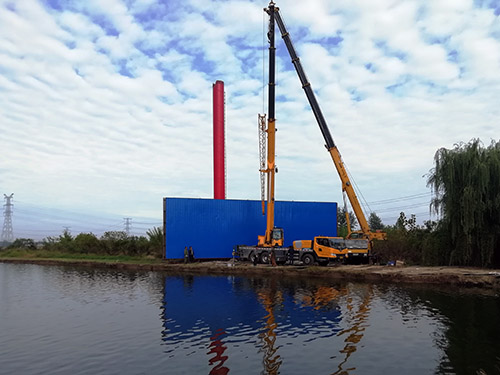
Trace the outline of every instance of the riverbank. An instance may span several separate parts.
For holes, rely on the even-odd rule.
[[[156,271],[189,274],[222,275],[238,275],[249,276],[253,275],[266,276],[317,278],[366,282],[380,282],[418,284],[434,284],[465,287],[492,288],[500,291],[500,270],[451,267],[384,266],[372,265],[343,265],[323,267],[313,266],[309,267],[301,266],[280,266],[260,265],[254,266],[248,262],[218,261],[206,261],[187,264],[169,261],[155,260],[144,260],[116,261],[108,259],[102,260],[72,259],[12,258],[0,257],[0,262],[9,263],[18,263],[62,266],[67,265],[73,266],[138,271]]]

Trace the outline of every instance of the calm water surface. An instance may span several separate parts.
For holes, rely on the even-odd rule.
[[[346,283],[333,283],[329,281],[264,278],[180,276],[151,272],[121,272],[83,268],[8,264],[0,264],[0,374],[331,374],[500,374],[500,296],[469,291]]]

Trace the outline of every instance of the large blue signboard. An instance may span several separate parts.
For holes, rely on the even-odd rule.
[[[262,215],[261,201],[243,200],[223,200],[180,198],[164,198],[165,255],[166,259],[176,259],[183,258],[184,246],[193,246],[195,258],[231,258],[234,245],[256,245],[258,235],[264,234],[266,226],[266,217]],[[275,226],[284,228],[285,246],[290,246],[295,239],[307,240],[319,235],[330,236],[337,236],[337,203],[307,202],[277,201],[275,205]]]

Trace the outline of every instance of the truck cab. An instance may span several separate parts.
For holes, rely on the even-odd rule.
[[[327,265],[330,261],[345,260],[346,262],[361,263],[368,262],[369,241],[366,239],[345,239],[341,237],[316,236],[313,240],[298,240],[293,242],[293,250],[298,253],[298,259],[302,261],[305,265],[310,265],[317,262],[321,265]]]

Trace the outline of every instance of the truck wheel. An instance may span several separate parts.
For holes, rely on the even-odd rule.
[[[250,262],[255,263],[255,259],[257,258],[257,254],[256,256],[255,252],[252,251],[249,255],[248,258]]]
[[[260,262],[264,264],[268,264],[270,260],[269,253],[265,251],[260,254]]]
[[[315,260],[312,254],[305,254],[302,258],[302,263],[303,261],[304,265],[309,266],[313,264],[314,264]]]

